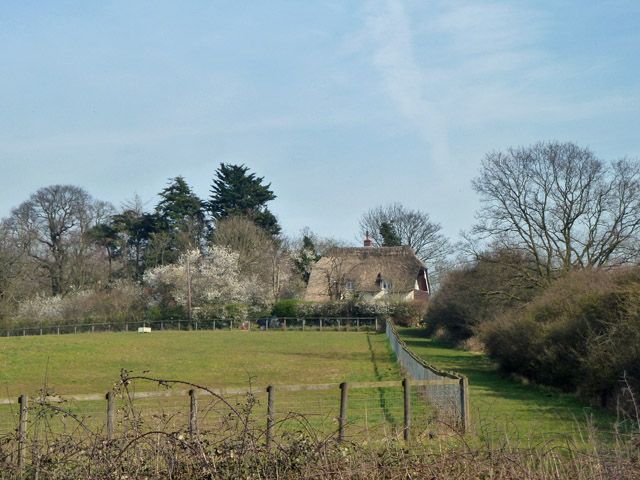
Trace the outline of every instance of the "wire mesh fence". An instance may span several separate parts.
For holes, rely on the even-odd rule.
[[[27,325],[1,331],[0,336],[10,337],[17,336],[52,335],[83,333],[116,332],[127,332],[147,331],[184,330],[188,331],[209,330],[304,330],[369,331],[376,331],[380,323],[376,317],[266,317],[258,319],[249,320],[227,319],[210,319],[200,320],[174,319],[150,321],[146,320],[93,323],[64,324],[50,325],[46,324],[38,325]]]
[[[402,370],[412,379],[431,382],[421,389],[421,394],[428,403],[432,405],[441,421],[464,430],[468,429],[469,421],[468,382],[465,376],[455,373],[442,371],[429,364],[413,353],[399,337],[394,325],[391,321],[387,321],[385,330],[392,349]]]

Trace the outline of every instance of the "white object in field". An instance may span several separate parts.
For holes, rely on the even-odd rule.
[[[138,330],[139,333],[150,333],[151,331],[151,327],[139,327]]]

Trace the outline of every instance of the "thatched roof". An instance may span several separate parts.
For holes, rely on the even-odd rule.
[[[396,293],[408,293],[414,290],[418,274],[426,268],[416,256],[411,248],[407,246],[399,247],[380,247],[336,248],[331,250],[313,266],[305,295],[305,300],[312,301],[326,301],[330,299],[329,286],[331,282],[341,284],[340,288],[348,290],[347,285],[352,286],[354,292],[374,294],[381,291],[381,280],[390,285],[389,292]]]

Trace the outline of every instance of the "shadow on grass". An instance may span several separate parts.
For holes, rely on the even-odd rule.
[[[526,384],[502,375],[496,364],[484,355],[454,348],[441,341],[429,338],[424,330],[419,328],[400,329],[400,334],[407,346],[427,362],[439,368],[463,374],[469,379],[472,407],[480,411],[482,416],[506,419],[513,414],[532,421],[538,420],[542,424],[553,425],[554,420],[569,422],[585,421],[588,416],[599,426],[609,427],[614,419],[612,415],[601,409],[590,406],[573,395],[561,392],[548,387]]]

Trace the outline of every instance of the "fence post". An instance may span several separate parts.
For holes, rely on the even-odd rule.
[[[231,319],[230,322],[230,330],[234,329],[233,328],[233,319]]]
[[[267,421],[266,442],[267,448],[270,448],[273,440],[273,428],[275,420],[274,403],[275,388],[271,385],[267,387],[268,400],[267,405]]]
[[[303,317],[302,322],[302,331],[306,330],[305,329],[305,320]]]
[[[216,322],[217,321],[213,320],[213,330],[217,329],[216,328]]]
[[[345,437],[345,427],[347,419],[347,413],[348,391],[348,383],[344,382],[340,384],[341,395],[340,400],[340,409],[339,426],[339,430],[338,441],[343,441]]]
[[[283,326],[286,331],[287,326],[286,319],[287,318],[283,318]]]
[[[195,389],[189,389],[190,405],[189,428],[189,435],[192,440],[196,434],[197,430],[197,398]]]
[[[108,391],[106,395],[107,405],[107,438],[109,441],[113,440],[114,434],[114,422],[115,406],[114,395],[112,391]]]
[[[196,320],[195,325],[195,330],[198,331],[198,323]]]
[[[77,326],[74,326],[74,333],[77,333]]]
[[[377,333],[378,329],[378,319],[379,318],[375,317],[375,330]]]
[[[469,428],[469,405],[468,384],[468,380],[465,376],[459,380],[460,390],[460,411],[461,415],[462,427],[463,432],[467,432]]]
[[[18,438],[19,445],[18,446],[18,467],[21,472],[24,469],[26,452],[26,434],[27,424],[28,402],[28,395],[21,395],[19,398],[19,415]]]
[[[322,331],[323,324],[322,319],[321,317],[319,320],[319,329]]]
[[[403,436],[405,441],[408,442],[410,439],[411,415],[410,392],[410,384],[409,379],[405,377],[402,382],[404,393],[404,425]]]

